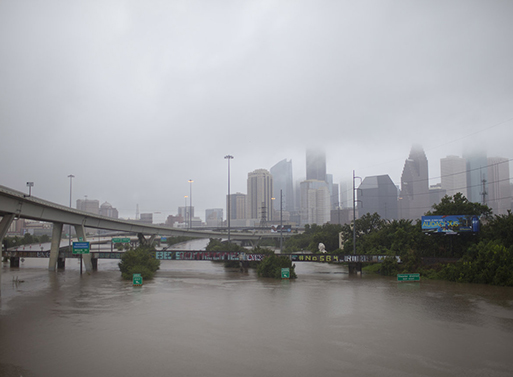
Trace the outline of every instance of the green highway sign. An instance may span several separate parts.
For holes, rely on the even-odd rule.
[[[112,238],[112,243],[130,243],[130,238]]]
[[[89,254],[90,252],[90,243],[88,242],[73,242],[73,247],[72,254]]]
[[[284,279],[289,279],[290,277],[290,269],[288,268],[282,268],[281,271],[281,278]]]
[[[418,273],[409,273],[405,274],[397,274],[397,280],[398,282],[413,281],[420,281],[420,274]]]
[[[142,274],[133,274],[133,285],[136,286],[142,286],[143,284],[143,279],[141,275]]]

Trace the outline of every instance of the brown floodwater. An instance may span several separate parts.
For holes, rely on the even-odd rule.
[[[513,288],[507,288],[423,280],[419,283],[397,283],[394,278],[366,275],[360,277],[350,276],[344,266],[297,262],[298,279],[294,281],[258,278],[253,270],[246,273],[224,268],[222,264],[202,261],[163,261],[155,279],[138,288],[121,279],[116,260],[100,260],[98,271],[80,276],[78,262],[68,260],[65,271],[50,272],[46,269],[48,260],[29,259],[13,270],[5,263],[2,268],[2,293],[0,301],[0,377],[165,376],[279,376],[289,377],[314,376],[513,376]]]

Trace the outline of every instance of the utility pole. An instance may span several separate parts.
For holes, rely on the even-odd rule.
[[[353,255],[356,255],[356,222],[355,224],[356,216],[356,202],[358,201],[356,198],[356,194],[355,179],[357,178],[362,179],[359,177],[355,176],[355,172],[353,169]]]
[[[482,199],[482,204],[485,205],[486,205],[486,198],[487,194],[486,187],[486,179],[483,178],[482,181],[482,193],[481,191]]]

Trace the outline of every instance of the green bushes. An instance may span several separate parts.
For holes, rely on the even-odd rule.
[[[456,263],[445,265],[438,275],[443,279],[459,282],[488,284],[506,286],[513,286],[513,246],[508,249],[500,243],[491,241],[487,243],[482,242],[477,245],[472,246],[466,256]]]
[[[290,279],[298,278],[295,272],[295,266],[293,266],[291,260],[286,257],[278,256],[273,254],[265,257],[259,264],[257,270],[258,276],[263,277],[268,277],[277,279],[281,279],[281,268],[290,268]]]
[[[118,265],[122,274],[122,278],[126,280],[131,280],[134,273],[141,274],[144,280],[152,279],[155,273],[160,268],[160,260],[155,259],[152,248],[144,247],[140,247],[134,250],[129,250],[125,252],[121,258],[121,261]]]

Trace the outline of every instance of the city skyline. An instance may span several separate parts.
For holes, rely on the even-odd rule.
[[[405,2],[373,0],[363,2],[229,2],[216,5],[198,0],[177,5],[148,0],[143,8],[132,2],[50,2],[46,3],[6,1],[0,3],[0,87],[1,166],[0,184],[27,193],[31,181],[31,195],[65,205],[85,197],[111,203],[123,218],[134,218],[136,213],[153,213],[154,222],[164,222],[168,215],[175,215],[190,190],[189,180],[193,180],[193,205],[202,218],[207,208],[225,208],[228,183],[226,154],[231,154],[231,192],[246,192],[248,172],[270,168],[283,159],[292,160],[294,181],[307,179],[305,149],[323,149],[326,154],[326,172],[333,175],[333,184],[351,181],[353,171],[360,177],[387,175],[399,185],[403,166],[413,144],[421,144],[429,162],[430,185],[440,182],[440,159],[452,155],[462,156],[467,147],[487,149],[489,157],[512,158],[513,122],[513,78],[510,72],[513,61],[511,45],[513,2],[456,0],[445,4],[425,0]],[[495,196],[503,189],[494,188]]]

